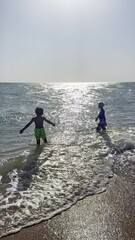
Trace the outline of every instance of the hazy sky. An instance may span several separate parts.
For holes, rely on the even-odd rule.
[[[96,81],[102,82],[111,81],[135,81],[135,0],[0,0],[0,82],[18,81],[29,82],[75,81],[87,81],[91,82]]]

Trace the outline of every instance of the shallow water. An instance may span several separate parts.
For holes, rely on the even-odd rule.
[[[135,136],[134,117],[135,83],[103,84],[83,84],[77,83],[45,85],[41,84],[18,84],[0,84],[0,99],[1,103],[0,126],[1,137],[0,148],[0,215],[0,236],[20,229],[25,226],[49,218],[73,205],[77,201],[88,195],[96,194],[102,192],[106,189],[108,183],[114,172],[121,174],[133,181],[135,180],[135,152],[134,148]],[[21,136],[18,131],[34,116],[34,109],[38,106],[43,107],[45,116],[51,121],[56,123],[55,127],[45,124],[46,131],[48,140],[48,144],[43,144],[39,147],[36,147],[35,141],[33,133],[34,125],[30,126]],[[108,126],[106,133],[96,133],[95,130],[96,125],[95,118],[98,112],[97,105],[100,100],[105,101],[105,107]]]

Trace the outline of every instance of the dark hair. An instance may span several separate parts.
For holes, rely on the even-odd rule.
[[[38,107],[35,109],[36,116],[37,115],[38,116],[42,116],[43,114],[43,109]]]
[[[99,107],[103,108],[104,107],[104,103],[103,102],[99,102],[98,107],[101,108]]]

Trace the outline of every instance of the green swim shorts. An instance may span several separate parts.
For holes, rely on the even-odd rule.
[[[43,140],[46,138],[45,129],[43,128],[35,128],[35,136],[36,140],[40,140],[41,137]]]

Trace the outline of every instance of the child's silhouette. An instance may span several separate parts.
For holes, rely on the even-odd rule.
[[[35,125],[35,137],[37,141],[37,145],[40,145],[40,138],[42,138],[46,144],[47,142],[47,140],[45,130],[43,126],[43,122],[45,121],[54,126],[55,126],[55,124],[48,120],[44,117],[42,117],[43,113],[43,109],[42,108],[38,108],[38,106],[35,110],[35,112],[37,116],[31,119],[31,121],[27,124],[26,125],[23,129],[20,130],[20,134],[22,134],[24,130],[30,126],[34,121]]]
[[[97,127],[96,128],[97,131],[100,131],[101,129],[106,130],[107,123],[106,122],[105,111],[103,107],[104,107],[104,103],[102,102],[101,101],[98,105],[98,107],[100,110],[100,111],[98,115],[95,120],[96,122],[99,118],[99,122]]]

